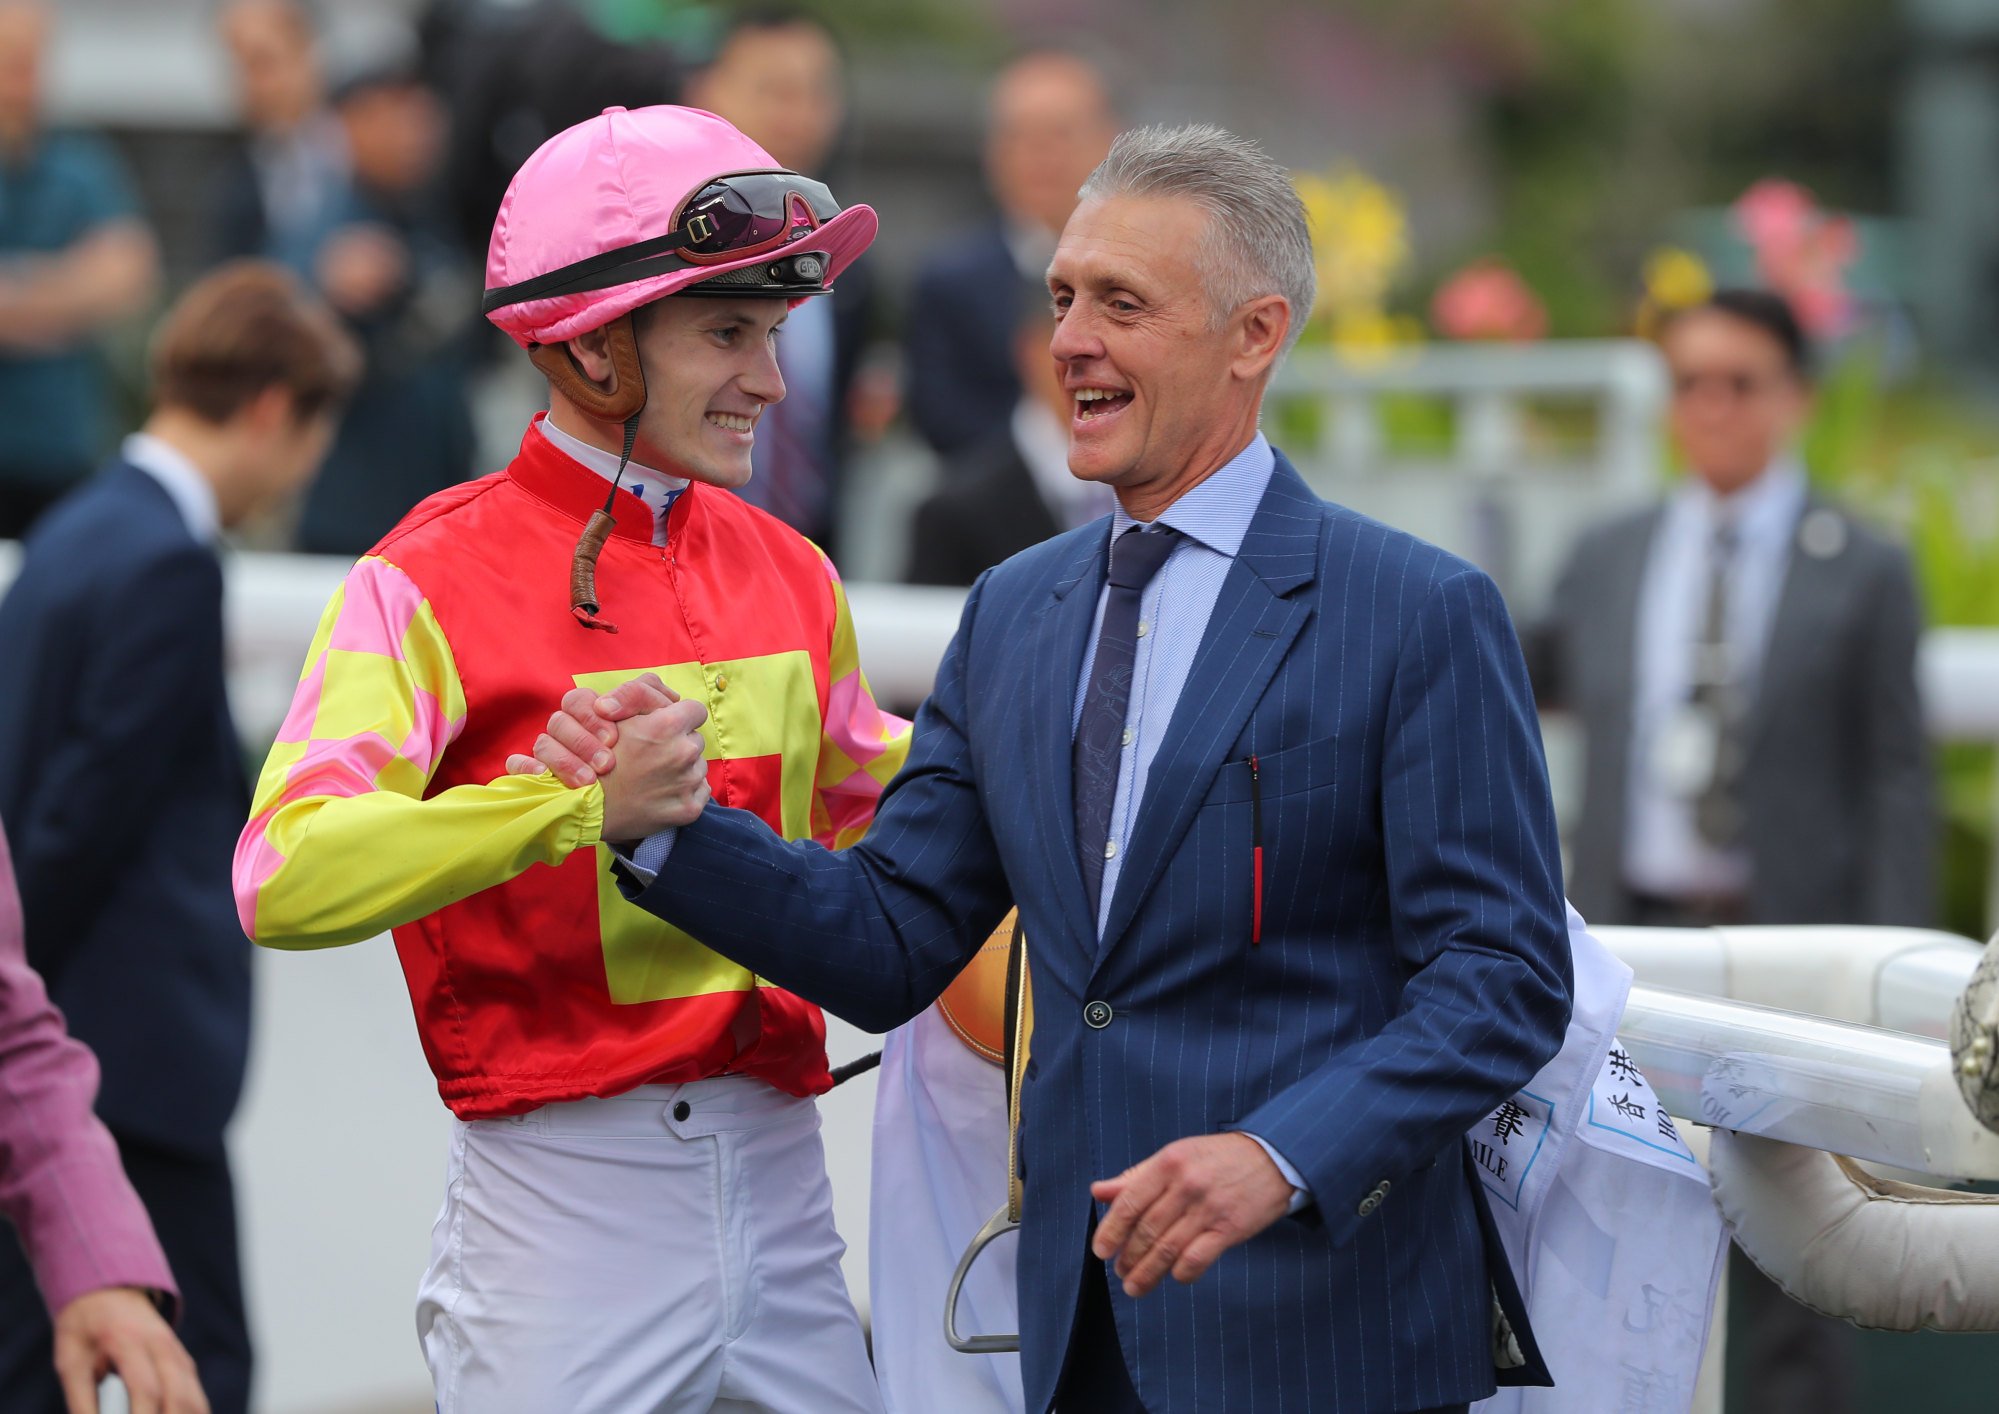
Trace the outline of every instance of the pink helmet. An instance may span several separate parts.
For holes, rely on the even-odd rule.
[[[834,278],[869,246],[879,226],[874,210],[864,205],[841,209],[824,185],[783,169],[767,152],[726,121],[700,109],[663,105],[630,110],[615,106],[546,140],[511,180],[496,218],[487,257],[484,313],[525,348],[559,343],[671,294],[802,298],[827,292]]]

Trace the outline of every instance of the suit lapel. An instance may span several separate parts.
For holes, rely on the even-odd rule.
[[[1059,906],[1087,955],[1096,934],[1078,864],[1073,802],[1072,721],[1082,660],[1106,573],[1109,518],[1098,532],[1082,537],[1083,550],[1054,588],[1037,633],[1026,700],[1025,756],[1030,766],[1036,797],[1035,818],[1048,824],[1039,831],[1046,879],[1052,880]]]
[[[1285,596],[1316,579],[1323,515],[1320,505],[1280,453],[1271,480],[1223,586],[1158,752],[1151,765],[1097,956],[1099,968],[1126,930],[1189,826],[1229,751],[1311,613],[1310,603]]]
[[[1831,544],[1806,544],[1803,528],[1817,517],[1838,517],[1837,513],[1815,497],[1808,497],[1797,524],[1793,527],[1787,562],[1767,633],[1765,654],[1755,679],[1747,734],[1751,749],[1772,722],[1775,702],[1781,698],[1783,684],[1796,673],[1800,655],[1822,651],[1823,635],[1817,630],[1829,607],[1838,602],[1841,577],[1834,568],[1846,546],[1843,533]]]
[[[1629,704],[1635,701],[1643,587],[1653,543],[1663,517],[1663,508],[1657,507],[1633,524],[1630,533],[1611,558],[1609,580],[1603,587],[1608,601],[1599,622],[1616,628],[1615,641],[1604,644],[1599,657],[1609,681],[1604,700],[1621,703],[1623,735],[1627,744],[1616,747],[1615,761],[1623,762],[1631,728]]]

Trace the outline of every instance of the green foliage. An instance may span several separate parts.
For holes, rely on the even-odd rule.
[[[1941,387],[1922,384],[1892,389],[1884,385],[1872,350],[1862,347],[1842,360],[1827,374],[1805,448],[1816,484],[1907,539],[1931,623],[1940,626],[1999,626],[1999,464],[1991,454],[1999,442],[1999,423]],[[1952,744],[1938,753],[1939,804],[1942,816],[1941,922],[1952,930],[1982,939],[1998,921],[1984,916],[1994,835],[1995,750],[1986,745]]]
[[[942,43],[970,48],[988,47],[993,43],[992,28],[980,8],[949,0],[791,0],[797,8],[821,18],[834,33],[876,55],[906,47]],[[722,0],[718,3],[700,3],[696,0],[586,0],[586,13],[605,34],[625,42],[648,39],[661,40],[700,53],[734,11],[757,7],[757,0]]]

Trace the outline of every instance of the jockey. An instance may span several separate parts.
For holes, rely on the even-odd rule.
[[[790,307],[827,289],[875,237],[876,214],[789,170],[719,117],[664,105],[605,113],[548,139],[512,179],[491,235],[484,309],[548,378],[550,402],[504,470],[428,498],[356,564],[326,610],[235,856],[235,890],[244,930],[263,945],[297,950],[353,943],[393,929],[425,1054],[453,1116],[446,1192],[416,1313],[440,1411],[749,1410],[879,1411],[880,1400],[845,1286],[814,1097],[830,1087],[822,1014],[624,900],[606,864],[635,833],[626,771],[572,791],[552,777],[508,776],[506,754],[532,740],[565,692],[604,693],[648,673],[676,695],[677,735],[628,725],[618,754],[704,748],[707,796],[754,811],[788,836],[844,846],[860,836],[906,751],[908,725],[879,711],[863,676],[841,579],[817,547],[729,492],[747,480],[759,416],[783,395],[773,343]],[[649,867],[633,843],[622,867]]]

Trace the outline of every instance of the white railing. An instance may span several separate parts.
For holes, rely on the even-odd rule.
[[[1656,484],[1668,380],[1656,348],[1641,340],[1559,340],[1517,345],[1424,344],[1360,364],[1314,348],[1295,351],[1272,382],[1271,405],[1308,403],[1315,415],[1284,418],[1283,446],[1320,494],[1463,554],[1492,573],[1516,607],[1536,610],[1545,598],[1564,551],[1586,526],[1609,511],[1642,502]],[[1450,434],[1443,446],[1399,448],[1390,434],[1388,407],[1409,397],[1448,405]],[[1578,441],[1555,437],[1535,408],[1584,412],[1590,435]],[[1300,440],[1299,424],[1317,425],[1317,440]]]

